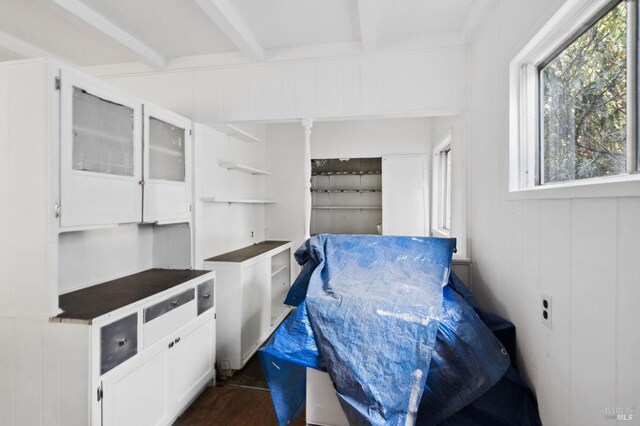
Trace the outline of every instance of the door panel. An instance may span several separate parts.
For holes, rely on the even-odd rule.
[[[259,262],[251,266],[244,268],[242,274],[242,315],[241,358],[244,359],[248,355],[270,328],[271,323],[270,312],[271,305],[269,302],[271,294],[271,281],[270,277],[271,273],[271,265],[270,258]]]
[[[171,408],[168,402],[167,373],[167,358],[168,348],[164,345],[159,344],[152,349],[144,352],[137,358],[133,358],[103,377],[103,426],[127,426],[152,425],[167,424]]]
[[[425,236],[429,236],[428,182],[427,175],[427,156],[422,155],[404,156],[384,157],[382,164],[383,228],[383,235]]]
[[[144,193],[144,222],[150,223],[158,221],[179,220],[188,220],[190,216],[191,194],[191,175],[192,171],[191,124],[190,120],[152,105],[144,104],[144,178],[145,182]]]
[[[61,214],[60,223],[62,227],[85,226],[140,222],[142,205],[141,196],[142,160],[141,103],[136,99],[82,75],[63,69],[61,73],[61,160]]]
[[[174,412],[178,412],[197,395],[199,391],[210,379],[213,373],[213,365],[212,358],[214,330],[212,315],[210,314],[211,319],[200,325],[194,330],[179,333],[179,339],[169,351],[169,379],[171,396],[170,400],[176,404]]]

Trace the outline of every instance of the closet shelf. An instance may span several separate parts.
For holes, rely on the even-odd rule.
[[[311,189],[312,194],[313,193],[378,193],[382,192],[381,189]]]
[[[185,158],[184,151],[182,152],[163,147],[153,146],[149,146],[149,150],[152,151],[163,154],[177,157],[181,158]]]
[[[327,172],[314,172],[313,171],[312,176],[336,176],[359,175],[377,175],[381,174],[381,171],[346,171],[342,172],[338,171],[329,171]]]
[[[272,204],[276,202],[275,200],[253,199],[237,199],[214,197],[201,197],[201,201],[207,203],[227,203],[232,204],[230,203],[251,204]]]
[[[248,173],[254,175],[271,175],[271,173],[266,171],[248,166],[241,164],[229,161],[223,160],[219,160],[219,164],[220,166],[229,170],[234,170],[239,172]]]
[[[271,276],[273,277],[282,271],[288,268],[286,265],[283,265],[279,266],[275,265],[272,268]]]
[[[79,133],[83,133],[82,134],[100,138],[107,141],[121,144],[126,145],[134,145],[133,137],[120,136],[99,131],[99,130],[87,127],[83,127],[78,125],[74,125],[73,130],[74,137]]]
[[[312,209],[325,210],[380,210],[383,208],[380,206],[313,206]]]

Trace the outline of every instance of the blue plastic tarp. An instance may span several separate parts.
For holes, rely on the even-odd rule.
[[[461,281],[447,287],[455,240],[428,238],[320,235],[307,241],[294,255],[303,269],[288,295],[287,303],[298,306],[260,351],[279,423],[284,426],[300,414],[305,402],[306,367],[327,371],[333,381],[339,401],[351,425],[412,425],[428,425],[440,423],[493,389],[509,367],[509,355],[477,314],[484,314]],[[458,278],[451,275],[452,284]]]

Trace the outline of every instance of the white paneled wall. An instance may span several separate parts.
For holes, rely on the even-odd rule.
[[[53,187],[50,161],[54,147],[46,142],[52,129],[50,100],[47,89],[50,83],[48,71],[42,60],[0,65],[0,202],[2,207],[0,217],[0,314],[40,315],[46,317],[57,309],[57,304],[53,307],[56,291],[54,285],[57,265],[52,264],[57,248],[57,239],[51,228],[53,196],[40,196],[50,193],[49,188]],[[18,178],[20,185],[14,184]]]
[[[59,240],[59,292],[64,293],[138,272],[153,267],[153,250],[154,230],[152,226],[140,226],[133,224],[104,229],[60,234]]]
[[[344,58],[310,60],[167,72],[138,75],[116,75],[104,76],[108,81],[146,99],[200,122],[293,119],[305,117],[330,117],[376,115],[427,114],[436,115],[458,113],[467,107],[466,78],[467,49],[454,47],[445,49],[435,49]]]
[[[351,157],[355,158],[380,157],[389,155],[416,154],[426,154],[430,152],[432,140],[432,120],[427,118],[398,118],[394,119],[382,119],[352,120],[325,122],[316,122],[311,132],[311,158],[338,158]]]
[[[267,168],[266,158],[265,125],[251,125],[251,132],[262,140],[258,143],[243,142],[204,125],[195,125],[195,172],[196,198],[194,203],[196,210],[196,251],[195,266],[201,268],[203,259],[246,246],[265,239],[265,209],[270,209],[271,205],[228,203],[202,203],[200,197],[214,197],[230,199],[266,199],[266,185],[271,176],[253,175],[220,167],[219,161],[230,161],[263,170]]]
[[[431,169],[433,173],[433,153],[439,143],[449,134],[451,135],[452,175],[452,198],[451,237],[457,238],[456,246],[457,251],[454,255],[454,259],[469,259],[467,233],[468,211],[467,205],[468,191],[468,151],[469,147],[468,120],[466,116],[438,117],[431,119],[433,129],[432,136],[433,143],[429,155],[431,163]],[[432,227],[436,211],[432,210],[430,227]],[[430,179],[433,188],[435,182],[432,172]],[[434,204],[432,194],[432,209]]]
[[[525,376],[532,384],[537,395],[543,424],[552,425],[601,425],[610,422],[605,420],[605,408],[636,407],[631,424],[640,424],[640,370],[637,360],[640,353],[640,311],[637,307],[640,299],[640,198],[613,198],[509,201],[508,196],[508,62],[563,2],[548,0],[519,0],[497,3],[475,39],[470,60],[471,107],[470,112],[470,155],[471,251],[473,258],[474,290],[482,302],[512,320],[517,326],[519,358]],[[541,321],[541,292],[553,298],[552,329],[547,328]]]
[[[425,154],[430,152],[432,139],[432,119],[422,118],[400,118],[396,119],[380,119],[316,122],[313,126],[311,134],[311,158],[376,157],[398,154]],[[267,238],[292,240],[296,249],[304,240],[304,165],[302,161],[304,154],[304,134],[302,124],[270,124],[266,125],[267,145],[267,168],[274,173],[267,181],[267,197],[278,201],[275,205],[267,207]]]
[[[294,252],[304,241],[305,230],[304,211],[304,182],[305,178],[303,161],[304,155],[304,133],[302,124],[268,124],[266,130],[268,148],[266,155],[267,167],[273,174],[267,182],[267,198],[277,200],[276,204],[269,206],[266,213],[266,221],[268,225],[267,238],[293,241]]]

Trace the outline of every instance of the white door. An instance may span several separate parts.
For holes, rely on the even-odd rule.
[[[398,156],[382,157],[382,205],[383,235],[418,236],[429,236],[429,210],[428,205],[429,201],[428,182],[428,159],[426,155],[409,155],[405,156]]]
[[[103,426],[122,426],[159,425],[168,423],[172,408],[168,399],[169,392],[167,379],[168,375],[168,366],[167,357],[169,350],[168,346],[163,343],[159,343],[134,357],[104,375],[102,382],[103,392]]]
[[[172,347],[168,352],[169,366],[170,400],[174,405],[172,412],[177,414],[183,411],[191,401],[210,380],[213,376],[214,368],[213,358],[215,329],[213,315],[210,311],[201,316],[208,318],[204,323],[199,320],[186,327],[177,334]]]
[[[142,207],[142,189],[140,183],[142,179],[142,107],[138,100],[105,84],[64,68],[61,72],[61,142],[60,151],[61,207],[60,226],[65,227],[84,226],[140,222]]]
[[[144,193],[143,222],[151,223],[159,221],[171,221],[182,220],[186,221],[190,218],[191,192],[191,121],[181,116],[152,105],[144,104]]]

